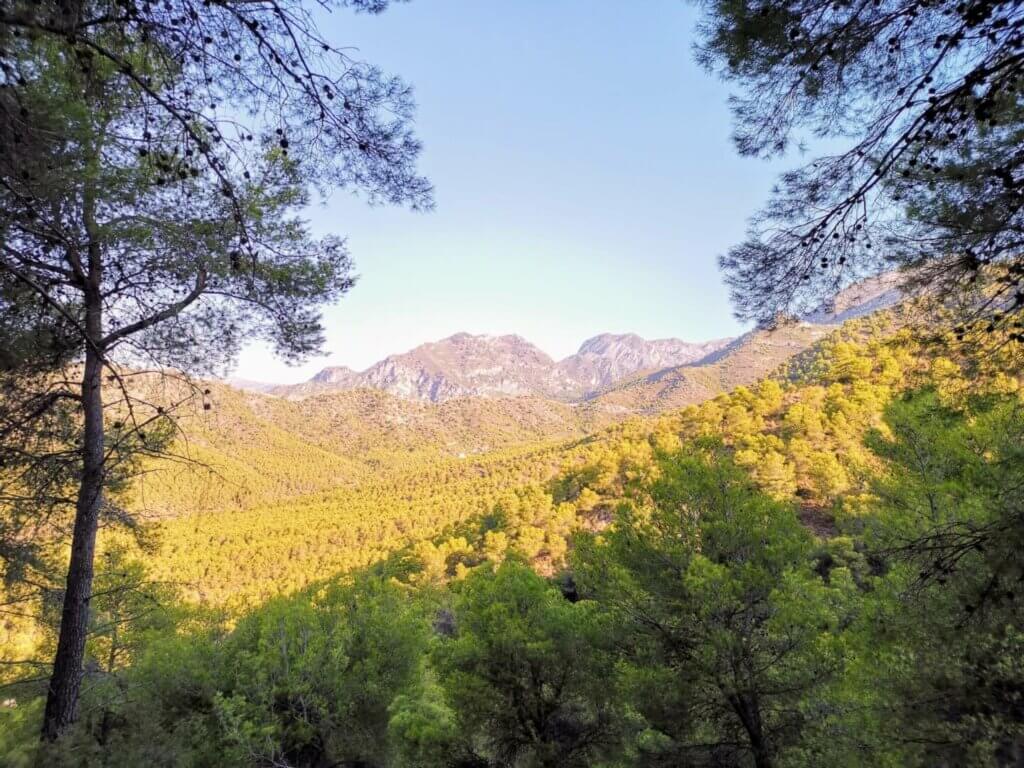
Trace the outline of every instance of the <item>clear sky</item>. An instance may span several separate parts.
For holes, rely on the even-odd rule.
[[[421,167],[436,186],[436,210],[427,214],[369,206],[342,192],[308,214],[316,232],[346,235],[360,279],[348,296],[325,312],[328,355],[291,368],[257,345],[244,351],[234,375],[262,381],[302,381],[326,365],[347,365],[361,370],[384,356],[459,332],[520,334],[557,359],[573,353],[584,339],[602,332],[634,332],[648,338],[673,336],[695,341],[736,334],[742,330],[733,318],[715,258],[743,236],[747,220],[766,198],[781,166],[737,157],[732,144],[727,86],[698,67],[693,56],[694,7],[680,0],[414,0],[374,17],[334,11],[326,25],[333,40],[358,48],[358,55],[413,84],[418,104],[416,130],[424,145]]]

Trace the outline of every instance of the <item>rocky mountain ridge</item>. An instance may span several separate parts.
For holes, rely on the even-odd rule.
[[[695,362],[726,345],[731,339],[692,343],[676,339],[645,340],[635,334],[602,334],[585,341],[577,353],[558,362],[518,335],[478,335],[459,333],[445,339],[421,345],[408,352],[389,356],[360,373],[343,366],[325,368],[307,382],[269,388],[269,393],[290,399],[300,399],[329,392],[364,388],[379,390],[410,399],[437,403],[461,397],[484,397],[537,396],[564,401],[580,400],[625,377],[642,371]]]
[[[792,317],[772,328],[754,328],[714,350],[695,363],[672,366],[623,378],[587,399],[588,404],[604,409],[618,406],[631,412],[656,413],[701,402],[741,385],[748,385],[762,378],[807,349],[846,322],[892,307],[906,298],[901,286],[901,276],[895,273],[886,273],[859,281],[844,288],[809,314],[799,318]]]
[[[764,375],[788,357],[797,354],[840,323],[890,306],[901,301],[900,276],[889,272],[849,285],[808,315],[790,320],[773,329],[756,328],[738,337],[693,343],[674,338],[647,340],[635,334],[600,334],[584,341],[576,353],[558,362],[519,335],[477,335],[462,333],[389,356],[360,372],[341,366],[324,368],[307,382],[294,385],[271,386],[246,383],[234,385],[295,401],[333,392],[369,389],[428,404],[468,397],[502,398],[531,396],[570,403],[595,402],[615,408],[658,409],[671,402],[677,405],[699,400]]]

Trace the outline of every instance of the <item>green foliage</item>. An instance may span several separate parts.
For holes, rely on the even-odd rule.
[[[828,585],[811,568],[812,539],[790,508],[757,491],[718,447],[661,460],[661,476],[650,488],[641,506],[624,505],[613,530],[582,545],[573,561],[583,592],[613,609],[626,635],[622,642],[629,650],[622,672],[629,697],[648,725],[637,748],[649,764],[674,765],[691,760],[738,765],[770,766],[784,749],[802,738],[809,722],[803,704],[841,667],[834,634],[852,585],[835,574]]]
[[[912,654],[908,663],[882,669],[890,673],[879,681],[899,704],[897,729],[916,746],[920,761],[991,766],[1012,762],[1024,733],[1024,711],[1020,708],[1024,681],[1020,660],[1024,651],[1024,603],[1020,595],[1024,569],[1020,554],[1024,543],[1020,490],[1024,476],[1024,411],[1019,397],[998,395],[970,398],[958,408],[945,405],[935,390],[924,390],[890,404],[885,419],[891,436],[873,435],[870,444],[887,462],[889,471],[880,478],[869,533],[877,548],[887,553],[894,566],[889,579],[912,596],[901,611],[893,611],[880,639]]]
[[[276,600],[243,620],[227,635],[216,624],[204,623],[180,635],[166,633],[154,639],[129,670],[117,679],[123,696],[107,700],[102,691],[90,690],[85,701],[86,713],[67,740],[58,748],[41,747],[49,764],[85,766],[176,766],[365,764],[386,766],[390,760],[389,709],[399,695],[421,687],[422,659],[429,634],[422,605],[409,603],[404,590],[385,581],[366,580],[354,585],[335,585],[293,600]],[[33,707],[19,705],[9,715],[14,725],[37,716]]]
[[[308,601],[276,602],[238,624],[219,661],[232,672],[232,680],[214,696],[214,711],[229,743],[246,754],[259,755],[269,763],[275,760],[308,764],[320,761],[383,764],[387,755],[388,709],[394,697],[414,680],[427,631],[423,616],[407,609],[402,593],[393,586],[368,582],[357,587],[330,587]]]
[[[453,711],[467,751],[483,756],[489,765],[513,765],[525,767],[588,766],[616,744],[617,695],[608,683],[613,663],[609,642],[608,623],[594,602],[568,602],[558,590],[521,563],[509,560],[494,571],[480,570],[459,584],[454,598],[454,636],[440,639],[432,655],[450,707]]]

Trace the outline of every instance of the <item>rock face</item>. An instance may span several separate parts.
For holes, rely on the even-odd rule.
[[[590,399],[591,403],[603,408],[616,407],[635,412],[656,413],[701,402],[741,385],[748,385],[769,375],[780,366],[813,345],[848,320],[868,315],[899,303],[905,297],[900,274],[886,273],[848,286],[808,315],[781,323],[772,329],[756,328],[732,340],[709,343],[717,345],[699,360],[679,365],[668,365],[652,373],[622,378],[613,385]]]
[[[664,339],[648,341],[634,334],[601,334],[585,341],[576,354],[560,362],[556,370],[567,382],[571,382],[579,395],[585,396],[601,390],[626,377],[642,371],[654,370],[697,362],[729,343],[730,339],[722,339],[698,343],[685,342],[677,339]]]
[[[539,393],[544,390],[553,360],[527,341],[516,335],[492,336],[460,333],[441,341],[424,344],[407,353],[390,356],[372,366],[360,375],[360,386],[383,390],[404,397],[438,402],[462,396],[513,396]]]
[[[841,290],[830,300],[824,303],[815,310],[802,318],[803,321],[816,324],[840,324],[848,320],[867,315],[894,305],[906,297],[902,287],[905,277],[897,272],[888,272],[859,281]]]
[[[585,341],[576,354],[557,363],[536,347],[517,335],[490,336],[460,333],[443,340],[424,344],[406,353],[388,356],[361,373],[342,366],[326,368],[303,384],[273,387],[270,392],[293,400],[331,391],[366,388],[380,390],[406,398],[440,403],[458,397],[501,397],[534,395],[568,401],[581,399],[612,384],[622,378],[639,372],[694,362],[725,345],[729,339],[694,344],[674,339],[647,341],[634,334],[604,334]]]

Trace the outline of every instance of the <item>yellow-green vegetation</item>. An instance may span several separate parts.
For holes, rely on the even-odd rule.
[[[542,484],[553,475],[558,465],[560,445],[489,454],[482,458],[445,459],[408,469],[396,467],[353,487],[330,491],[244,510],[180,516],[162,523],[157,534],[158,546],[150,562],[159,578],[178,580],[189,598],[215,604],[255,604],[270,596],[297,589],[350,569],[366,566],[411,543],[437,537],[449,528],[481,518],[497,510],[505,510],[510,522],[539,526],[543,545],[545,532],[565,536],[574,520],[559,519]]]
[[[177,516],[160,525],[156,549],[146,558],[158,578],[177,581],[190,599],[215,605],[252,604],[376,561],[412,543],[434,541],[440,548],[444,575],[454,575],[459,562],[476,563],[483,553],[499,561],[506,551],[519,553],[550,573],[563,564],[573,530],[603,528],[630,487],[655,474],[655,456],[701,436],[720,438],[759,487],[775,499],[796,501],[801,519],[821,536],[834,535],[837,521],[857,515],[879,462],[863,443],[867,431],[883,427],[884,408],[901,392],[929,383],[951,400],[981,386],[1004,392],[1016,391],[1018,380],[1004,373],[1015,365],[1010,348],[988,359],[976,370],[966,370],[952,338],[946,348],[923,345],[895,312],[850,322],[755,386],[738,388],[697,405],[659,417],[634,418],[579,440],[526,445],[459,458],[423,439],[415,450],[397,449],[388,461],[374,457],[343,475],[339,486],[308,495],[284,483],[293,466],[297,477],[310,477],[320,458],[356,439],[333,423],[310,424],[291,411],[301,404],[225,391],[211,417],[220,425],[218,451],[239,450],[245,477],[274,484],[274,502]],[[207,497],[232,483],[189,469],[192,489]],[[273,429],[298,446],[278,463],[271,439]],[[347,393],[320,399],[322,409],[350,400]],[[388,396],[357,392],[354,396],[395,405]],[[261,408],[265,418],[249,431],[249,415]],[[276,414],[283,414],[281,424],[303,432],[301,440],[277,425]],[[409,405],[418,412],[432,413],[438,406]],[[485,434],[478,421],[465,434]],[[496,407],[513,409],[515,401],[499,401]],[[176,493],[179,486],[167,484],[160,493]],[[472,407],[491,416],[493,405]],[[412,443],[415,423],[402,435]],[[242,413],[229,428],[227,415]],[[248,401],[251,411],[234,410]],[[360,440],[373,433],[364,425]],[[157,483],[147,478],[148,493]]]
[[[402,399],[380,391],[366,390],[328,394],[298,402],[240,391],[220,384],[207,384],[208,394],[181,409],[180,420],[183,436],[173,448],[177,460],[157,462],[137,488],[135,504],[154,513],[171,514],[241,509],[342,487],[352,489],[377,481],[382,471],[409,472],[410,468],[440,466],[450,459],[476,458],[511,448],[568,438],[581,437],[614,421],[615,415],[598,408],[582,408],[534,397],[498,399],[460,398],[437,405]]]
[[[302,495],[269,503],[172,516],[140,550],[121,535],[108,537],[100,568],[82,717],[69,738],[56,746],[37,746],[41,688],[31,678],[11,688],[17,704],[1,712],[0,754],[8,765],[131,766],[363,765],[384,768],[725,765],[746,767],[1004,765],[1019,737],[1020,660],[1024,655],[1019,489],[1024,481],[1024,421],[1018,347],[1006,344],[979,358],[953,337],[923,341],[896,311],[848,323],[762,381],[660,417],[634,418],[577,440],[517,445],[460,459],[442,450],[360,465],[343,487]]]

